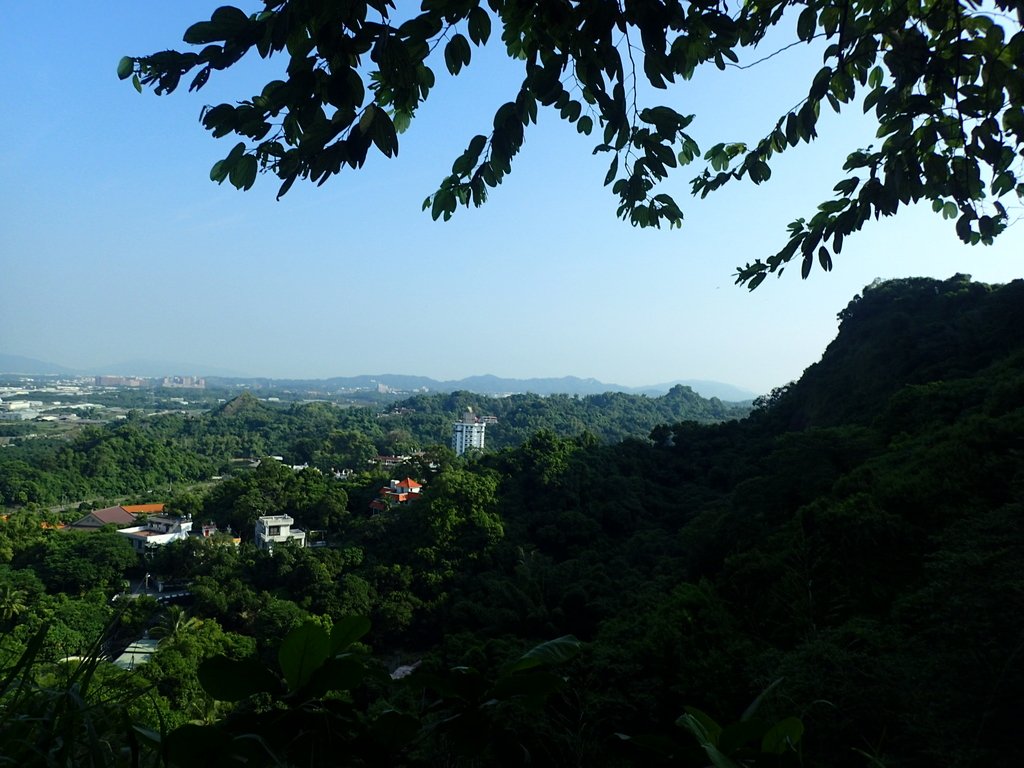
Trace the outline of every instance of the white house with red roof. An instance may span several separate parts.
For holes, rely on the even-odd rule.
[[[410,477],[399,480],[391,480],[389,485],[381,488],[379,494],[379,498],[373,500],[370,504],[370,508],[375,511],[384,511],[393,507],[419,501],[421,497],[422,485]]]

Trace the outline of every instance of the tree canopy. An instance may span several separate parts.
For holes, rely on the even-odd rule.
[[[805,278],[816,260],[827,271],[847,238],[873,217],[890,216],[907,204],[927,200],[944,218],[956,218],[956,233],[965,244],[990,243],[1010,222],[1005,202],[1024,196],[1024,2],[1013,0],[761,0],[731,4],[724,0],[487,0],[424,0],[413,14],[389,0],[265,0],[254,14],[226,5],[187,29],[182,40],[195,48],[121,59],[118,76],[165,95],[186,81],[190,90],[200,90],[215,71],[227,70],[248,54],[286,59],[284,74],[247,99],[203,108],[201,122],[216,138],[234,134],[241,139],[211,170],[211,179],[249,190],[261,170],[280,178],[280,197],[300,178],[321,184],[345,168],[361,168],[372,148],[390,158],[399,152],[399,139],[433,89],[438,71],[456,76],[472,63],[473,49],[499,37],[509,56],[522,64],[522,82],[452,165],[451,172],[424,202],[434,219],[449,219],[460,206],[479,206],[508,173],[541,106],[554,109],[610,158],[605,183],[618,198],[618,216],[637,226],[680,226],[684,212],[660,184],[676,169],[701,160],[707,164],[691,181],[693,195],[704,196],[733,181],[766,182],[774,156],[817,138],[821,109],[873,111],[880,145],[851,150],[832,199],[790,224],[787,243],[777,252],[737,268],[737,282],[752,288],[796,258]],[[764,128],[755,144],[723,140],[703,150],[687,131],[694,117],[649,97],[705,67],[749,67],[791,46],[814,43],[823,49],[822,68],[806,74],[806,97]]]

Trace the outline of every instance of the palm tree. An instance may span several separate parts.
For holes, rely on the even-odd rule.
[[[8,584],[0,588],[0,622],[6,623],[16,618],[28,608],[26,601],[27,594],[24,590],[18,589]]]
[[[160,646],[172,646],[178,644],[183,638],[196,629],[202,624],[202,620],[196,617],[189,617],[183,608],[173,605],[168,607],[160,622],[149,630],[149,636],[158,639]]]

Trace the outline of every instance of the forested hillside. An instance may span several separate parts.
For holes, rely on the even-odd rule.
[[[126,421],[103,427],[89,426],[68,438],[25,438],[0,452],[0,505],[57,504],[62,502],[164,492],[169,486],[188,485],[239,469],[236,461],[280,454],[289,464],[311,464],[326,472],[349,469],[361,472],[369,469],[368,462],[378,455],[406,455],[450,443],[453,423],[468,409],[499,419],[488,427],[487,448],[491,451],[520,444],[540,428],[572,437],[587,432],[608,443],[631,437],[645,437],[656,424],[687,419],[707,423],[746,416],[749,407],[701,397],[685,386],[677,386],[661,397],[612,393],[582,397],[523,395],[495,398],[465,392],[415,396],[383,412],[365,407],[342,408],[323,402],[288,405],[262,402],[247,392],[205,414],[173,414],[148,417],[132,411]]]
[[[352,765],[667,765],[990,766],[1015,764],[1020,752],[1019,715],[1024,696],[1024,405],[1024,282],[985,287],[958,275],[950,280],[898,280],[871,286],[844,311],[839,337],[800,381],[767,397],[747,419],[706,425],[687,420],[656,427],[649,438],[603,443],[590,432],[538,430],[521,444],[466,461],[449,456],[422,468],[423,501],[370,514],[380,479],[339,481],[326,474],[269,463],[177,502],[178,508],[241,533],[241,547],[194,540],[160,549],[145,565],[153,574],[190,585],[191,597],[181,608],[163,609],[143,597],[113,621],[124,638],[151,626],[164,640],[151,661],[131,674],[105,670],[95,706],[113,763],[140,749],[141,761],[195,762],[199,743],[224,758],[246,754],[258,764],[336,764],[341,754]],[[40,530],[23,511],[0,527],[0,611],[10,660],[50,621],[51,631],[35,656],[42,681],[49,663],[83,646],[114,610],[106,599],[120,573],[133,574],[113,533],[90,534],[90,550],[66,533]],[[329,547],[258,551],[248,542],[256,515],[282,512],[321,532]],[[241,429],[256,435],[274,420],[248,398],[197,422],[196,442]],[[122,707],[165,751],[137,743],[110,712]],[[103,563],[94,581],[83,580],[80,563],[93,556]],[[304,668],[293,661],[299,648],[318,649]],[[10,714],[0,720],[0,739],[20,721]],[[252,684],[232,687],[225,680],[244,670]],[[417,667],[408,677],[389,678],[401,664]],[[741,721],[745,708],[760,696],[757,714]],[[407,408],[429,416],[427,406],[414,399]],[[527,648],[564,638],[515,661]],[[317,406],[328,439],[334,426]],[[370,630],[345,616],[369,616]]]

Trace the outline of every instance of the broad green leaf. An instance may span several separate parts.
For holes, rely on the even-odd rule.
[[[250,189],[254,185],[258,170],[258,166],[256,158],[252,155],[244,155],[235,161],[230,170],[229,175],[229,180],[237,189],[244,190]]]
[[[717,745],[721,752],[727,755],[735,754],[739,750],[752,743],[760,743],[764,735],[769,729],[769,725],[764,721],[757,719],[747,719],[724,727],[720,733]]]
[[[604,185],[606,186],[612,182],[616,177],[618,169],[618,155],[615,155],[612,159],[607,173],[604,180]]]
[[[229,659],[221,654],[201,661],[197,673],[198,679],[204,690],[215,699],[232,702],[239,701],[257,693],[274,692],[279,686],[278,679],[262,664],[252,659],[242,660]]]
[[[431,213],[432,219],[436,221],[437,219],[442,217],[446,220],[451,217],[449,212],[454,206],[455,202],[453,193],[448,189],[440,189],[434,196],[432,200]]]
[[[582,643],[572,635],[567,635],[538,645],[528,651],[505,670],[507,674],[536,667],[562,663],[576,656],[582,647]]]
[[[229,171],[225,160],[220,160],[213,165],[210,172],[210,179],[218,183],[222,183],[227,178]]]
[[[373,142],[381,153],[388,157],[392,157],[398,155],[398,146],[397,133],[395,127],[387,113],[379,107],[375,107],[377,114],[373,121],[371,135]]]
[[[471,50],[468,40],[461,34],[456,33],[449,41],[445,47],[444,54],[445,62],[449,72],[453,75],[457,75],[465,65],[470,64],[471,54]]]
[[[344,650],[367,634],[372,626],[368,618],[361,616],[346,616],[337,620],[333,625],[330,637],[330,654],[336,654]]]
[[[801,268],[801,275],[802,279],[807,279],[811,271],[813,261],[813,257],[811,253],[806,253],[802,261]]]
[[[704,713],[694,707],[686,707],[686,713],[677,720],[677,724],[686,728],[697,740],[715,768],[740,768],[737,764],[719,750],[718,743],[722,729],[714,720]]]
[[[812,6],[806,8],[800,13],[797,23],[797,34],[801,41],[808,42],[813,38],[817,23],[817,18],[815,8]]]
[[[117,69],[117,72],[119,79],[124,80],[129,78],[134,73],[134,59],[131,57],[125,56],[120,59]]]
[[[280,667],[290,690],[294,691],[303,687],[328,657],[330,652],[330,639],[323,627],[312,622],[308,622],[289,633],[282,642],[277,655]]]
[[[468,18],[468,31],[471,39],[478,45],[483,45],[489,38],[491,31],[491,22],[489,14],[482,8],[477,6],[470,11]]]
[[[804,732],[804,727],[802,721],[795,717],[789,717],[773,726],[763,737],[761,746],[762,752],[771,754],[780,755],[787,751],[795,749],[796,745],[800,740]]]
[[[820,266],[826,271],[830,271],[832,268],[832,261],[831,256],[828,251],[824,246],[820,246],[818,252],[818,258]]]
[[[677,719],[676,724],[689,730],[698,740],[702,744],[708,744],[717,745],[721,730],[721,726],[710,716],[695,707],[686,706],[684,715]]]

